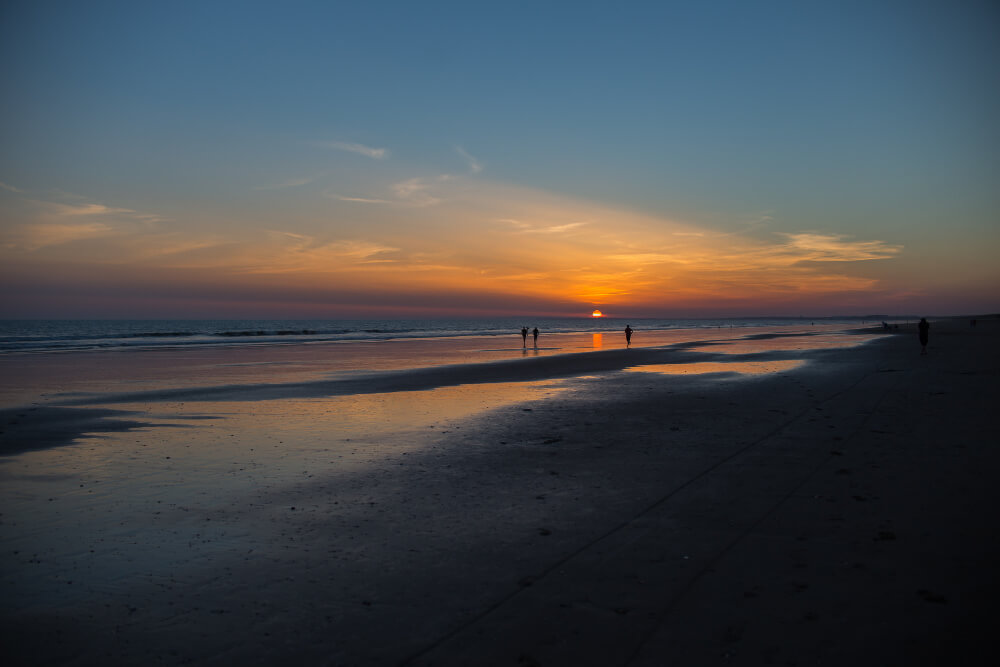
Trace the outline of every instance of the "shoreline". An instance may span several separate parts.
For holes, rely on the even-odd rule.
[[[176,661],[267,664],[294,658],[308,664],[702,664],[811,662],[815,664],[916,664],[973,656],[986,642],[978,634],[996,592],[991,565],[1000,554],[993,526],[996,427],[990,418],[997,377],[996,322],[983,320],[975,331],[958,322],[931,328],[931,355],[920,357],[915,335],[888,336],[861,347],[813,354],[817,363],[773,374],[729,379],[611,372],[538,391],[552,393],[425,425],[414,421],[410,435],[359,443],[357,464],[340,463],[274,484],[225,471],[231,487],[202,499],[158,478],[118,505],[112,493],[94,507],[112,511],[77,537],[80,549],[45,541],[45,526],[59,529],[59,542],[73,542],[72,509],[41,497],[20,499],[20,511],[46,512],[50,522],[20,535],[17,516],[5,507],[4,540],[21,552],[4,554],[3,634],[14,655],[31,657],[41,664]],[[261,431],[319,418],[319,399],[289,400],[271,417],[256,415]],[[190,461],[170,459],[166,475],[190,475],[198,454],[181,448]],[[233,448],[232,460],[253,472],[245,453]],[[435,394],[412,392],[420,410]],[[322,432],[303,445],[321,451]],[[167,438],[154,429],[141,439]],[[442,398],[458,400],[458,387]]]
[[[378,363],[335,355],[328,363],[312,349],[266,350],[234,350],[222,357],[207,349],[174,354],[169,350],[130,350],[113,356],[113,363],[100,364],[104,352],[56,353],[46,358],[54,365],[49,372],[37,365],[7,369],[18,387],[19,404],[0,406],[0,423],[8,425],[0,431],[0,456],[73,443],[86,434],[122,432],[154,426],[142,418],[150,404],[269,401],[429,391],[449,387],[570,380],[575,377],[620,371],[683,372],[688,368],[705,378],[758,371],[770,362],[806,362],[823,358],[841,347],[859,345],[885,334],[881,330],[824,328],[818,331],[771,327],[765,332],[733,331],[722,337],[716,332],[700,331],[695,337],[688,331],[646,332],[653,344],[603,349],[602,340],[576,334],[555,335],[557,347],[481,350],[477,341],[467,337],[465,350],[441,352],[448,341],[434,340],[430,351],[420,348],[419,341],[400,342]],[[29,370],[41,381],[34,391],[26,387]],[[180,386],[172,386],[178,373],[185,377]],[[127,391],[113,390],[122,384],[133,386]],[[349,370],[346,361],[366,370]],[[124,369],[135,375],[123,381]],[[268,381],[260,382],[260,373],[268,374]],[[220,375],[220,370],[230,371],[232,376]],[[219,376],[231,380],[219,385]],[[66,375],[74,367],[76,378]]]
[[[500,341],[519,337],[517,333],[524,324],[522,319],[489,319],[374,320],[368,321],[332,320],[269,320],[265,321],[213,320],[0,320],[0,357],[56,353],[170,350],[199,350],[255,347],[264,349],[284,346],[476,339]],[[872,326],[882,319],[905,322],[897,318],[848,316],[812,318],[797,317],[785,318],[778,317],[707,319],[541,318],[526,318],[540,328],[543,338],[553,335],[620,335],[627,324],[632,321],[643,332],[670,332],[783,328],[838,328]]]

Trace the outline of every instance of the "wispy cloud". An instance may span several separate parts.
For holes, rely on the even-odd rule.
[[[19,193],[23,194],[23,190],[16,187],[0,181],[0,189],[15,193]]]
[[[375,241],[360,239],[351,239],[323,242],[312,236],[290,232],[271,230],[266,234],[271,238],[268,244],[248,243],[239,254],[243,257],[232,270],[243,274],[296,273],[308,273],[323,274],[361,268],[373,264],[382,265],[396,261],[387,254],[398,252],[399,248]]]
[[[367,204],[388,204],[393,203],[389,200],[376,198],[352,197],[344,196],[331,193],[324,193],[324,196],[333,199],[340,201]]]
[[[532,228],[529,223],[519,220],[511,218],[499,218],[496,222],[506,223],[511,225],[517,229],[523,230]]]
[[[139,221],[150,224],[165,221],[169,219],[159,215],[154,214],[150,214],[140,213],[136,212],[131,215],[132,218]]]
[[[34,201],[35,205],[39,206],[49,218],[101,217],[107,219],[131,220],[149,224],[164,221],[165,217],[155,214],[141,212],[131,209],[107,206],[103,204],[92,203],[69,204],[56,202]]]
[[[394,184],[391,188],[396,197],[409,204],[415,206],[428,206],[440,203],[443,200],[428,193],[430,186],[424,179],[418,178],[414,178]]]
[[[284,189],[299,187],[313,183],[316,180],[315,177],[307,177],[303,178],[291,179],[276,183],[256,186],[252,189],[260,191]]]
[[[521,220],[509,218],[497,219],[497,221],[509,224],[521,233],[532,234],[555,234],[564,233],[582,227],[588,223],[585,222],[576,222],[553,225],[541,225],[529,223]]]
[[[455,148],[456,152],[466,160],[470,173],[477,174],[483,171],[483,166],[481,162],[471,155],[461,146],[456,146]]]
[[[350,258],[358,260],[365,260],[383,253],[399,251],[399,249],[379,242],[359,239],[338,240],[323,243],[308,235],[272,230],[269,235],[280,242],[288,249],[299,251],[317,251],[324,254]]]
[[[849,237],[840,235],[806,232],[782,235],[789,239],[788,247],[801,252],[805,261],[843,261],[847,262],[873,260],[890,258],[900,253],[904,247],[897,245],[892,245],[879,240],[865,241],[849,240]]]
[[[351,203],[389,205],[412,207],[424,207],[439,204],[444,200],[431,192],[436,188],[441,188],[440,184],[450,179],[443,175],[430,181],[424,178],[412,178],[389,185],[388,190],[389,197],[355,196],[344,195],[328,190],[323,192],[323,196],[334,200]]]
[[[319,146],[354,153],[375,159],[382,159],[388,156],[389,152],[387,149],[371,147],[362,144],[336,141],[331,141],[327,142],[319,142]]]
[[[56,215],[68,217],[83,216],[108,215],[135,214],[136,211],[129,209],[109,207],[101,204],[87,204],[75,205],[56,203],[45,203]]]
[[[115,232],[112,227],[103,223],[94,222],[78,224],[40,224],[24,225],[15,230],[13,241],[3,243],[5,248],[18,248],[29,251],[34,251],[44,247],[55,246],[76,241],[106,236]]]
[[[425,182],[418,178],[413,178],[406,181],[394,184],[392,188],[395,194],[402,198],[406,198],[412,196],[417,193],[424,190],[428,187]]]
[[[169,235],[159,235],[152,237],[139,237],[126,244],[134,254],[135,258],[143,260],[162,258],[166,264],[170,264],[173,257],[188,255],[202,251],[208,251],[235,246],[233,242],[218,238],[198,239],[186,239],[173,234]]]
[[[748,242],[744,244],[719,246],[716,237],[708,236],[704,244],[694,235],[690,244],[637,249],[627,246],[623,251],[605,256],[609,262],[620,262],[631,267],[648,267],[654,265],[667,265],[686,271],[709,272],[719,276],[739,274],[766,277],[767,282],[784,283],[774,272],[784,272],[788,276],[794,275],[796,280],[803,280],[804,274],[790,272],[804,268],[811,262],[856,262],[893,258],[902,251],[902,246],[892,245],[878,240],[866,241],[852,240],[840,235],[804,232],[781,234],[782,243]]]
[[[120,240],[139,234],[146,234],[157,223],[166,219],[161,216],[127,208],[110,206],[100,203],[88,202],[85,198],[67,193],[59,193],[60,201],[42,200],[27,196],[21,198],[15,218],[11,220],[3,236],[2,245],[5,249],[33,252],[45,248],[65,245],[73,242],[98,238],[116,238]],[[18,188],[4,188],[9,191],[26,194]]]
[[[615,254],[607,256],[607,259],[634,265],[648,265],[665,263],[669,262],[682,264],[690,262],[685,257],[676,254],[656,252],[638,252],[636,253]]]
[[[361,240],[344,240],[327,244],[323,247],[328,250],[342,256],[360,260],[368,260],[385,253],[395,252],[400,249],[376,242]]]

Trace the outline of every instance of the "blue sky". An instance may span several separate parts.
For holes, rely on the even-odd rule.
[[[55,316],[90,304],[102,317],[135,308],[137,296],[121,289],[147,268],[165,297],[147,302],[149,314],[195,315],[235,303],[226,313],[329,315],[374,302],[387,314],[425,302],[427,315],[467,308],[469,275],[493,276],[481,286],[483,310],[573,313],[593,305],[634,315],[813,311],[934,312],[996,309],[1000,274],[993,259],[998,243],[999,8],[991,2],[442,3],[7,2],[0,11],[4,104],[0,164],[0,251],[10,256],[1,276],[27,296],[6,301],[7,313]],[[538,266],[548,255],[518,254],[539,232],[565,237],[567,265]],[[758,257],[760,272],[739,274],[699,292],[715,256],[721,269],[744,261]],[[99,274],[71,305],[59,300],[59,280],[78,282]],[[612,266],[636,291],[590,287],[617,282],[597,267]],[[685,261],[670,239],[706,239]],[[280,295],[254,304],[249,285],[267,283]],[[430,273],[447,269],[414,293],[406,272]],[[273,310],[275,302],[293,303],[304,288],[300,311]],[[313,288],[326,280],[345,287],[328,293]],[[496,236],[493,224],[510,224],[510,239]],[[768,262],[809,245],[794,261]]]

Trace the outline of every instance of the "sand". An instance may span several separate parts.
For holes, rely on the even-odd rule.
[[[2,639],[6,654],[25,664],[311,664],[356,665],[970,664],[987,643],[998,587],[993,571],[1000,553],[996,524],[999,429],[993,415],[998,395],[1000,320],[981,318],[974,329],[964,320],[934,322],[929,355],[920,356],[915,331],[905,329],[852,348],[738,351],[729,358],[750,363],[804,362],[771,374],[673,375],[623,370],[635,364],[718,363],[726,351],[617,349],[566,356],[426,371],[268,383],[237,382],[209,391],[199,383],[141,382],[103,404],[92,396],[8,413],[3,463]],[[100,435],[57,447],[59,434],[91,432],[100,424]],[[25,451],[47,423],[46,448]]]

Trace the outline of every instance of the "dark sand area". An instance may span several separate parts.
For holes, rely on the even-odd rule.
[[[640,357],[644,364],[718,361],[726,352],[690,349],[606,351],[473,368],[469,366],[261,387],[143,389],[101,402],[89,396],[74,407],[52,405],[5,414],[7,455],[28,449],[13,432],[46,434],[46,447],[67,433],[87,433],[100,420],[105,438],[13,457],[0,470],[4,486],[0,638],[5,656],[20,664],[611,665],[846,665],[985,664],[998,600],[1000,431],[995,412],[1000,394],[1000,320],[982,318],[974,329],[965,319],[934,322],[928,356],[921,356],[915,330],[904,328],[859,347],[747,353],[737,359],[760,362],[805,359],[803,366],[764,375],[670,375],[622,371]],[[360,391],[375,405],[391,392],[416,415],[406,431],[377,429],[355,449],[324,450],[323,410],[340,387],[342,401]],[[38,495],[39,464],[71,450],[82,458],[119,456],[125,482],[74,468],[44,483],[64,494]],[[468,382],[482,385],[472,397],[490,409],[419,422],[439,392],[451,402]],[[267,437],[280,433],[313,444],[254,468]],[[254,444],[253,456],[231,446],[231,469],[204,459],[196,450],[229,440]],[[531,400],[500,400],[498,392],[553,378],[569,378],[535,388]],[[140,448],[150,445],[163,469],[152,474]]]

